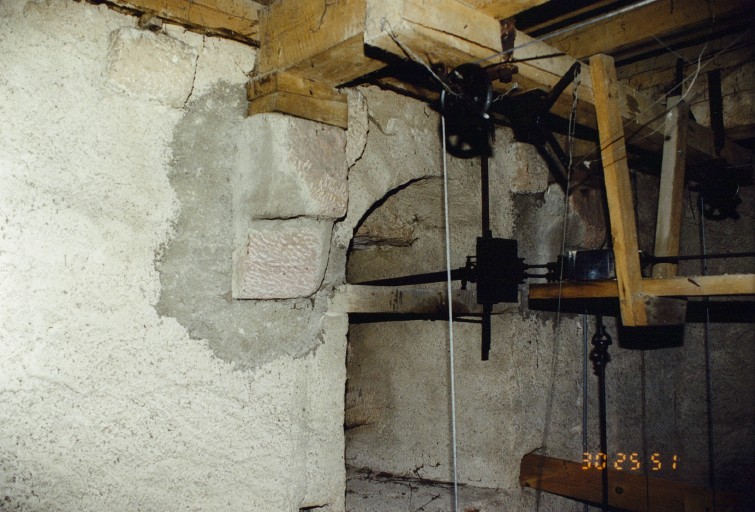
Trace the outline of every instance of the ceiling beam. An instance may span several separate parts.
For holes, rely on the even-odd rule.
[[[261,47],[253,80],[284,71],[332,88],[364,76],[385,66],[384,62],[372,57],[377,51],[383,60],[389,54],[402,59],[420,60],[428,67],[438,64],[447,69],[459,64],[487,58],[486,64],[496,62],[491,57],[501,50],[500,21],[460,0],[343,0],[333,3],[324,3],[320,0],[277,1],[260,13],[260,35]],[[621,86],[618,105],[628,143],[660,154],[663,146],[663,127],[666,111],[664,106],[625,86]],[[514,78],[522,90],[536,88],[551,89],[576,61],[571,55],[517,62],[518,72]],[[717,157],[711,130],[690,121],[688,143],[690,160],[709,160]],[[578,93],[577,119],[582,125],[596,127],[593,91],[589,68],[583,65]],[[522,32],[516,32],[514,58],[521,59],[559,53],[553,46],[533,39]],[[751,165],[751,153],[732,143],[725,145],[722,156],[731,165]],[[570,87],[554,106],[553,112],[566,118],[573,108]],[[511,86],[497,82],[500,93]]]
[[[549,44],[578,59],[585,58],[598,53],[612,54],[651,39],[656,36],[662,39],[664,35],[685,30],[697,26],[740,12],[751,17],[751,0],[686,0],[682,2],[671,0],[660,0],[598,23],[591,24],[581,29],[548,39]]]
[[[300,0],[296,1],[280,1],[273,4],[260,15],[260,47],[255,74],[260,75],[293,69],[303,77],[333,86],[347,82],[381,68],[386,64],[364,55],[364,41],[366,0],[344,0],[332,3],[319,0]]]
[[[511,17],[521,12],[545,3],[551,0],[463,0],[468,4],[483,13],[496,19],[501,20]]]
[[[169,22],[177,23],[202,34],[222,36],[255,46],[259,46],[259,16],[262,6],[257,2],[250,0],[107,0],[106,3],[118,9],[138,14],[150,14]]]

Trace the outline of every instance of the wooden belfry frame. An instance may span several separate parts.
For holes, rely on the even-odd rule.
[[[622,323],[626,326],[641,326],[683,323],[686,308],[683,298],[695,296],[755,295],[755,274],[677,277],[675,264],[657,264],[652,278],[642,278],[631,188],[620,102],[622,98],[612,57],[604,55],[596,55],[590,58],[590,66],[610,220],[617,280],[530,285],[529,300],[563,298],[561,299],[619,297]],[[678,256],[682,216],[685,157],[687,151],[688,107],[676,97],[669,100],[670,109],[666,116],[656,236],[656,256]]]
[[[622,322],[627,326],[643,326],[684,322],[687,296],[746,295],[755,294],[755,274],[678,277],[676,265],[667,263],[654,266],[652,278],[643,278],[641,272],[633,204],[620,107],[621,96],[612,57],[597,55],[589,58],[612,235],[617,279],[595,282],[530,285],[530,299],[570,298],[619,297]],[[664,140],[655,243],[655,256],[678,256],[682,214],[687,130],[689,125],[687,105],[677,96],[668,100],[669,109],[664,126]],[[714,502],[711,490],[659,478],[648,478],[606,467],[610,484],[607,499],[607,505],[625,510],[644,511],[649,503],[653,510],[687,512],[711,510]],[[600,470],[585,469],[584,464],[529,453],[522,460],[520,470],[520,485],[583,501],[597,503],[603,501]],[[718,492],[716,496],[716,511],[741,510],[738,496]]]

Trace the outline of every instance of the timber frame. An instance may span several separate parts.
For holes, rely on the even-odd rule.
[[[640,2],[640,7],[600,23],[582,27],[567,34],[553,33],[547,43],[516,30],[513,57],[518,60],[513,78],[521,92],[534,89],[550,90],[578,59],[590,56],[590,67],[583,66],[574,94],[579,100],[575,111],[578,124],[598,131],[614,245],[617,281],[585,284],[531,285],[529,299],[619,297],[622,321],[627,327],[683,322],[686,296],[755,294],[755,275],[676,277],[676,265],[666,264],[658,266],[651,280],[641,276],[627,162],[627,143],[642,151],[663,155],[656,251],[660,257],[678,254],[681,215],[680,204],[686,163],[704,164],[720,158],[733,167],[752,168],[752,153],[730,141],[716,145],[712,130],[693,121],[682,98],[669,98],[666,106],[618,82],[612,57],[594,54],[598,51],[624,54],[657,34],[664,35],[677,28],[696,30],[710,16],[708,0],[691,0],[669,10],[664,2]],[[502,61],[502,21],[526,10],[543,9],[549,0],[295,0],[108,0],[123,9],[180,23],[208,34],[220,34],[260,47],[255,69],[247,87],[248,114],[279,112],[347,129],[348,125],[348,104],[339,87],[375,73],[397,60],[421,60],[427,67],[439,65],[447,69],[469,62],[493,63]],[[716,19],[735,20],[750,8],[747,0],[723,0],[716,4]],[[380,82],[434,102],[439,92],[420,88],[384,73]],[[573,108],[571,95],[563,94],[551,111],[566,119]],[[611,4],[598,0],[571,13],[573,17]],[[496,81],[493,88],[499,93],[510,92],[511,85]],[[533,28],[533,35],[547,30],[542,24]]]

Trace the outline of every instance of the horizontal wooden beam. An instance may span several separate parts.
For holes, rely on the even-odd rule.
[[[599,469],[576,462],[528,453],[522,459],[520,467],[520,482],[522,486],[555,494],[583,502],[599,505],[603,501],[601,480],[603,471],[608,471],[608,487],[607,500],[609,506],[621,510],[643,512],[683,512],[712,510],[713,496],[711,492],[704,488],[666,479],[651,477],[613,469]],[[741,510],[741,498],[728,493],[716,492],[716,512]]]
[[[270,112],[275,112],[287,114],[347,129],[348,123],[348,105],[347,96],[339,91],[327,85],[307,79],[290,72],[279,72],[251,80],[247,85],[247,97],[249,101],[248,115]]]
[[[755,295],[755,274],[732,274],[730,275],[677,277],[664,279],[642,279],[641,284],[643,292],[647,295],[661,297],[691,297]],[[529,300],[550,300],[560,298],[565,299],[618,298],[617,280],[605,280],[603,281],[552,283],[544,284],[530,284],[529,289]]]
[[[599,53],[613,54],[621,50],[638,44],[657,36],[662,38],[666,33],[683,31],[690,28],[739,11],[746,13],[752,6],[750,0],[733,0],[714,2],[707,0],[686,0],[682,2],[674,2],[670,0],[663,0],[654,2],[598,23],[549,39],[549,44],[576,58],[581,59]]]
[[[383,62],[367,57],[364,52],[364,37],[366,0],[344,0],[336,2],[324,2],[320,0],[300,0],[295,2],[283,1],[274,3],[260,15],[260,48],[255,75],[260,76],[279,71],[295,70],[300,76],[336,86],[372,72],[385,66]]]
[[[330,306],[329,311],[335,313],[359,313],[416,314],[439,315],[447,314],[448,309],[445,291],[424,288],[369,286],[365,285],[343,285],[337,289]],[[453,314],[457,316],[474,316],[482,314],[482,306],[477,303],[475,290],[454,290],[452,301]],[[506,311],[518,308],[518,305],[506,304],[498,304],[493,307],[493,314],[501,314]]]
[[[209,35],[217,35],[237,40],[255,46],[259,46],[259,21],[260,11],[263,7],[259,3],[249,0],[107,0],[106,3],[125,10],[142,14],[152,14],[164,20],[183,25],[195,31]]]
[[[550,1],[551,0],[464,0],[464,2],[482,12],[499,20],[511,17],[519,13]]]
[[[364,42],[367,45],[403,58],[414,57],[405,53],[406,48],[430,65],[438,63],[450,68],[474,59],[482,58],[501,51],[501,28],[498,20],[475,9],[458,0],[367,0],[367,5]]]

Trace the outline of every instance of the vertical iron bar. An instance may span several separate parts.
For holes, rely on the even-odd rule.
[[[717,157],[720,153],[724,146],[725,141],[724,122],[723,104],[721,82],[721,73],[719,69],[707,72],[709,98],[710,122],[714,137],[714,145]]]
[[[481,168],[481,216],[482,238],[488,238],[492,237],[492,232],[490,228],[490,210],[489,187],[489,159],[488,155],[483,153],[480,158]]]
[[[608,457],[607,440],[607,420],[606,387],[605,368],[610,359],[608,352],[608,348],[612,343],[611,337],[608,334],[602,321],[602,314],[596,314],[596,330],[592,339],[592,343],[594,347],[590,354],[590,358],[593,363],[594,371],[598,378],[599,406],[599,424],[600,452],[604,457],[605,467],[602,468],[601,479],[602,511],[608,511],[608,474],[607,461]],[[599,465],[595,469],[601,469]],[[597,461],[596,466],[601,462]]]

